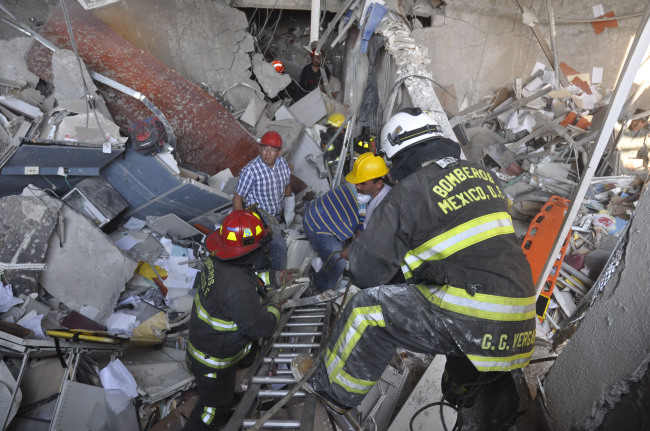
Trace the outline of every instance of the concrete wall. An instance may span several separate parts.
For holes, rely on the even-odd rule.
[[[633,383],[640,380],[646,372],[650,356],[650,333],[647,329],[650,299],[650,291],[648,287],[648,256],[650,252],[650,235],[647,228],[650,221],[650,196],[647,192],[640,200],[630,227],[629,242],[620,265],[605,287],[599,299],[587,312],[577,331],[571,338],[551,369],[545,383],[549,412],[558,431],[578,429],[591,430],[597,429],[609,411],[630,388]],[[631,395],[639,400],[644,398],[638,389]],[[646,424],[650,422],[646,403],[644,410]],[[617,429],[641,429],[622,427]]]
[[[432,26],[414,30],[413,36],[428,49],[431,60],[429,67],[438,83],[445,86],[453,84],[456,90],[459,104],[471,105],[481,101],[483,96],[490,96],[500,87],[512,87],[514,78],[527,78],[536,62],[544,63],[550,70],[550,65],[529,27],[522,22],[522,14],[513,0],[463,0],[450,2],[432,18]],[[597,36],[590,22],[569,22],[569,20],[593,18],[592,7],[599,2],[580,0],[553,0],[553,4],[556,27],[559,61],[567,64],[582,73],[591,72],[593,67],[603,67],[603,87],[613,89],[628,48],[641,20],[640,16],[617,20],[619,28],[609,28]],[[622,0],[603,4],[604,12],[614,11],[617,16],[631,15],[643,12],[647,4],[645,0]],[[520,0],[539,20],[538,27],[550,45],[550,35],[546,0]],[[642,102],[649,106],[648,97]]]
[[[259,89],[258,85],[249,78],[251,65],[249,53],[254,50],[254,40],[246,31],[248,23],[245,13],[229,6],[226,2],[207,0],[125,0],[114,5],[92,11],[95,15],[132,44],[153,56],[195,84],[205,83],[211,90],[219,92],[236,83],[245,83]],[[252,90],[240,86],[227,92],[227,100],[234,105],[236,110],[244,109],[250,101]]]

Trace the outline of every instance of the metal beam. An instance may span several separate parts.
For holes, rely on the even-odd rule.
[[[575,219],[597,167],[618,120],[637,73],[650,43],[650,3],[648,3],[633,43],[627,57],[621,74],[616,86],[606,113],[602,126],[596,139],[596,145],[578,188],[572,197],[568,212],[545,266],[537,282],[537,294],[539,294],[544,286],[553,264],[560,251],[563,241],[567,236]]]

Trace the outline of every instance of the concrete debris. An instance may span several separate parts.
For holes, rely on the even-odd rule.
[[[290,76],[277,72],[271,63],[267,62],[261,54],[255,54],[252,59],[252,68],[256,78],[264,90],[268,97],[273,98],[277,96],[279,92],[288,86],[291,82]]]
[[[262,301],[296,299],[307,290],[309,270],[323,264],[302,231],[303,214],[310,201],[334,187],[362,152],[376,150],[382,124],[400,108],[415,106],[427,111],[440,123],[444,136],[461,143],[464,158],[484,165],[503,181],[516,234],[524,241],[549,199],[569,199],[583,182],[593,144],[613,92],[603,84],[603,75],[616,73],[608,66],[579,71],[562,62],[556,70],[537,62],[529,76],[495,86],[494,92],[468,108],[453,83],[437,84],[429,68],[430,54],[413,37],[412,28],[425,29],[427,20],[444,13],[445,2],[414,1],[408,15],[377,3],[363,20],[364,3],[348,0],[321,42],[323,79],[301,99],[300,72],[310,63],[309,20],[252,2],[236,1],[265,9],[237,9],[228,3],[200,0],[186,1],[181,9],[174,0],[62,1],[45,23],[36,25],[49,48],[24,36],[0,41],[0,52],[6,53],[0,69],[0,309],[0,428],[30,429],[34,419],[58,429],[137,429],[182,429],[198,396],[186,363],[189,321],[197,292],[194,281],[209,253],[205,241],[230,211],[240,169],[259,154],[259,138],[271,130],[282,136],[282,156],[290,163],[296,215],[290,224],[279,223],[288,248],[287,266],[297,273],[287,285],[267,291]],[[557,263],[554,288],[537,329],[538,341],[548,344],[593,295],[622,240],[627,237],[637,204],[648,185],[648,110],[625,110],[572,226],[563,257]],[[401,351],[358,410],[363,424],[378,429],[404,429],[424,401],[439,392],[440,359]],[[237,373],[238,388],[259,387],[260,369],[274,391],[290,383],[272,380],[286,370],[281,356],[271,358],[270,367],[261,362],[274,343],[264,343],[256,361]],[[325,410],[308,399],[283,409],[276,418],[327,422]],[[525,396],[497,407],[485,396],[477,416],[464,418],[477,427],[503,406],[531,403]],[[319,340],[284,335],[286,352],[318,346]],[[359,118],[361,96],[374,91],[371,106],[379,123]],[[253,426],[238,407],[227,430]],[[498,390],[518,391],[521,375],[514,373]],[[428,410],[413,425],[416,430],[439,418]],[[541,20],[526,8],[523,22],[537,30]],[[76,39],[77,57],[70,42],[66,14]],[[341,113],[346,125],[334,126],[328,118]],[[450,428],[457,412],[450,410],[444,414]],[[613,19],[593,28],[615,28]],[[27,361],[38,350],[40,360],[30,365]],[[404,386],[416,389],[408,401]],[[115,81],[103,84],[97,73]],[[170,131],[177,139],[173,146],[168,139]],[[366,50],[377,56],[370,62]]]
[[[105,320],[112,312],[113,307],[124,288],[125,283],[130,279],[137,264],[118,249],[108,237],[92,222],[65,205],[61,211],[63,219],[66,220],[66,225],[63,248],[56,236],[51,237],[45,259],[48,269],[42,276],[40,282],[44,289],[61,301],[70,309],[77,311],[89,318],[103,324]],[[79,271],[70,271],[70,268],[79,268]]]

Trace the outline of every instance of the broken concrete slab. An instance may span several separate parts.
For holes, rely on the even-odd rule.
[[[54,91],[55,98],[60,100],[79,99],[85,99],[87,90],[90,96],[96,96],[97,88],[83,63],[80,71],[78,60],[73,51],[65,49],[59,49],[52,54],[52,68]]]
[[[300,122],[309,127],[313,125],[327,115],[327,111],[321,90],[317,88],[306,95],[288,109],[292,115]]]
[[[53,235],[50,239],[45,260],[48,266],[41,276],[41,283],[44,288],[69,308],[79,312],[85,316],[101,323],[111,314],[120,294],[124,289],[126,282],[132,277],[137,264],[116,246],[109,237],[96,227],[93,222],[66,206],[62,206],[62,215],[66,221],[65,244],[60,248],[58,236]]]
[[[25,60],[26,55],[33,43],[32,39],[28,37],[17,37],[10,40],[0,40],[0,50],[3,54],[3,60],[0,64],[0,79],[5,79],[14,81],[19,80],[23,82],[28,86],[35,87],[39,79],[36,75],[28,70]]]
[[[57,217],[61,208],[61,202],[46,196],[40,196],[40,190],[30,197],[22,196],[8,196],[0,199],[0,217],[2,228],[0,232],[0,262],[11,264],[42,263],[45,258],[48,244],[57,223]],[[22,294],[28,294],[38,292],[38,285],[41,275],[38,271],[12,270],[4,273],[9,282],[13,286],[15,295]],[[59,247],[58,238],[55,244]]]
[[[141,93],[153,101],[169,121],[178,139],[176,152],[180,162],[211,175],[229,167],[236,173],[258,153],[255,141],[245,129],[219,103],[200,88],[149,55],[144,53],[75,2],[66,0],[68,12],[77,43],[80,57],[87,67]],[[99,88],[111,97],[107,105],[116,123],[126,127],[152,115],[149,109],[138,100],[98,83]],[[70,49],[69,35],[62,11],[59,6],[44,26],[41,35],[60,48]],[[52,83],[51,60],[52,52],[39,44],[32,47],[27,57],[29,68],[46,81]]]
[[[125,351],[121,359],[123,363],[136,380],[140,397],[144,402],[155,403],[179,391],[188,389],[195,379],[185,364],[185,351],[163,346],[161,350],[155,350],[150,348],[138,347],[131,348]]]
[[[291,82],[291,77],[277,72],[272,64],[267,62],[262,54],[256,53],[252,59],[253,73],[267,95],[271,98],[276,97],[280,91],[287,87]]]

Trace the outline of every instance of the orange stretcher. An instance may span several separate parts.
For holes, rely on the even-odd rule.
[[[522,249],[531,267],[533,280],[537,282],[545,266],[548,257],[552,250],[556,238],[559,232],[570,203],[568,199],[553,194],[532,221],[522,243]],[[560,250],[560,255],[556,259],[536,302],[536,313],[541,323],[544,319],[549,305],[551,296],[559,274],[559,270],[562,264],[571,235],[570,230]]]

